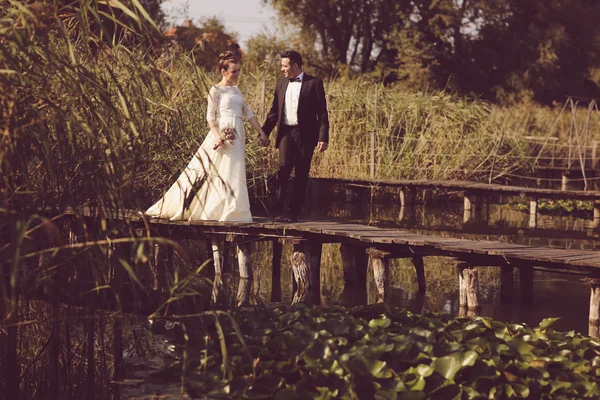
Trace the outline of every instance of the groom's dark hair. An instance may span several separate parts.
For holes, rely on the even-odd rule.
[[[281,58],[286,58],[290,59],[291,62],[295,63],[300,67],[302,67],[302,58],[300,54],[294,50],[292,49],[288,49],[290,50],[286,50],[281,53]]]

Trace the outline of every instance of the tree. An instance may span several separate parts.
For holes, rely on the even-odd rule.
[[[276,70],[273,72],[278,72],[280,68],[280,58],[279,54],[290,44],[274,35],[268,35],[264,33],[260,33],[250,38],[247,43],[247,54],[245,58],[245,65],[251,70],[255,70],[264,63],[266,62],[274,65]]]
[[[322,72],[329,73],[344,65],[359,73],[370,73],[385,83],[404,81],[412,86],[445,89],[504,103],[532,100],[546,103],[562,99],[569,94],[593,97],[600,97],[600,91],[594,77],[600,75],[600,25],[596,23],[600,16],[600,3],[593,0],[423,0],[263,0],[276,8],[281,20],[302,30],[304,42],[318,54],[315,60]]]
[[[600,96],[597,85],[590,79],[592,70],[599,64],[599,26],[595,22],[600,16],[600,6],[590,0],[552,0],[541,2],[534,0],[414,0],[415,6],[408,20],[410,24],[396,28],[391,45],[399,51],[396,61],[399,76],[418,86],[450,87],[461,93],[479,96],[502,103],[520,102],[530,99],[545,103],[563,99],[566,94]]]
[[[217,17],[213,17],[202,20],[200,26],[194,25],[191,20],[185,21],[184,25],[171,28],[164,35],[179,43],[184,51],[192,52],[196,63],[208,70],[213,70],[218,61],[218,57],[223,51],[230,50],[234,52],[240,60],[243,58],[244,54],[237,42],[235,34],[227,32],[222,22]]]
[[[600,28],[596,22],[600,16],[600,4],[587,0],[550,0],[543,2],[532,0],[508,0],[503,3],[498,13],[484,17],[479,36],[469,51],[470,58],[475,61],[466,73],[476,78],[462,83],[466,91],[482,93],[486,97],[504,102],[525,100],[531,98],[539,102],[549,103],[555,100],[563,101],[565,94],[595,96],[600,94],[595,84],[589,80],[590,70],[598,65],[600,52],[599,42]]]
[[[391,0],[264,0],[276,9],[280,18],[287,23],[300,28],[315,38],[320,57],[312,62],[320,62],[320,68],[326,71],[332,71],[340,64],[348,65],[361,72],[372,70],[379,60],[386,57],[389,50],[386,43],[395,24],[402,23],[399,12],[402,8],[410,5],[408,1],[398,2]]]

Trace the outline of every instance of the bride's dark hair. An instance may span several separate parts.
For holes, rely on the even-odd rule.
[[[219,70],[226,70],[227,72],[230,63],[232,63],[237,64],[238,62],[237,58],[232,51],[225,51],[219,55]]]

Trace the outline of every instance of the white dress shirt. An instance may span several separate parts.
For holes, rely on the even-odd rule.
[[[298,118],[297,113],[298,109],[299,97],[304,73],[302,72],[297,76],[300,78],[300,82],[289,82],[285,95],[283,122],[285,125],[294,126],[298,126]]]

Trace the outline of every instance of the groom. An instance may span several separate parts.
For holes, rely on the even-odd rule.
[[[321,153],[328,148],[329,124],[324,86],[322,80],[304,73],[302,69],[302,56],[294,50],[287,50],[281,53],[281,70],[285,77],[277,82],[272,106],[262,128],[266,135],[270,134],[273,129],[277,127],[275,145],[279,150],[279,168],[277,176],[278,183],[277,196],[278,203],[277,220],[297,221],[303,207],[306,193],[309,172],[313,153],[316,146]],[[288,182],[293,169],[296,177],[290,194],[289,213],[286,217],[283,213],[288,195]]]

